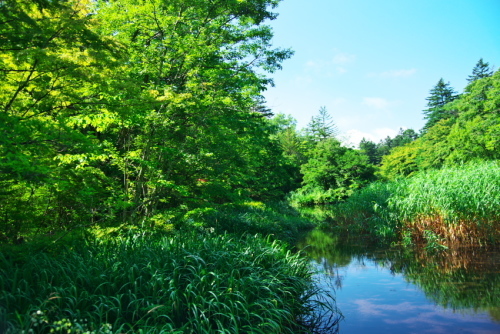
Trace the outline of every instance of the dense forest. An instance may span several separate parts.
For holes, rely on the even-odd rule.
[[[136,224],[168,219],[162,216],[170,210],[187,210],[212,203],[223,203],[250,198],[259,200],[282,195],[290,189],[291,168],[282,157],[278,143],[270,138],[273,128],[265,118],[269,111],[265,108],[260,94],[272,80],[260,73],[276,71],[292,51],[270,48],[271,30],[261,22],[276,17],[267,7],[275,7],[278,1],[230,1],[225,3],[198,1],[154,1],[146,4],[136,1],[9,1],[2,6],[2,82],[1,195],[2,239],[13,242],[34,229],[44,233],[57,229],[68,229],[78,225],[105,224],[114,221]]]
[[[495,72],[481,59],[474,68],[463,94],[458,94],[442,78],[430,92],[424,116],[427,122],[419,133],[409,128],[376,144],[364,139],[356,149],[343,145],[331,114],[322,106],[305,129],[298,129],[292,116],[273,114],[261,93],[273,83],[271,76],[294,52],[271,46],[272,32],[266,22],[275,19],[278,0],[150,0],[9,0],[0,2],[0,290],[0,332],[118,333],[131,332],[213,333],[217,332],[272,333],[313,332],[318,325],[317,314],[330,313],[332,327],[336,322],[334,306],[315,298],[321,289],[312,282],[307,259],[290,252],[290,244],[301,231],[312,228],[314,223],[298,214],[297,207],[320,204],[337,204],[336,228],[371,232],[376,238],[410,244],[423,240],[435,248],[447,246],[458,234],[435,221],[456,222],[481,243],[497,242],[499,217],[500,71]],[[390,196],[408,199],[431,174],[439,181],[452,175],[484,183],[464,191],[464,200],[475,189],[478,201],[460,208],[450,207],[458,190],[437,194],[450,200],[442,206],[424,204],[431,212],[413,210],[417,204],[400,204]]]

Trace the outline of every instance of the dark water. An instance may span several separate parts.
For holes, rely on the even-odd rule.
[[[339,326],[339,333],[344,334],[371,333],[457,333],[500,334],[500,252],[475,248],[464,248],[429,254],[423,250],[408,251],[385,248],[378,248],[358,238],[349,239],[314,230],[300,242],[299,247],[305,250],[312,259],[318,270],[317,278],[324,288],[335,294],[338,308],[344,317]]]

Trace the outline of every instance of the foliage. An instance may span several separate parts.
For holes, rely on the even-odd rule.
[[[248,202],[239,204],[228,204],[218,208],[195,209],[189,212],[183,217],[181,222],[183,229],[189,229],[196,228],[204,230],[212,230],[218,233],[241,233],[241,231],[252,234],[271,235],[275,238],[286,241],[293,244],[301,232],[310,229],[314,226],[309,220],[304,218],[293,208],[288,203],[284,202],[271,203],[265,204],[261,202]]]
[[[402,241],[408,238],[408,243],[418,243],[423,242],[433,247],[442,244],[449,246],[459,244],[495,244],[500,236],[498,221],[500,217],[500,167],[498,162],[477,162],[459,166],[421,172],[408,178],[401,178],[388,182],[376,182],[356,193],[343,203],[336,205],[334,219],[337,224],[346,228],[367,232],[382,240],[391,241]]]
[[[314,145],[303,133],[297,130],[296,125],[296,120],[290,115],[287,116],[283,114],[278,114],[270,120],[271,124],[276,128],[275,138],[278,140],[283,151],[284,156],[300,171],[300,166],[307,162],[308,157],[308,153]]]
[[[335,139],[327,139],[318,143],[311,153],[311,156],[307,163],[303,165],[301,169],[304,176],[303,187],[291,196],[291,200],[298,203],[306,204],[312,204],[311,199],[315,200],[315,204],[321,203],[334,202],[345,198],[351,195],[355,190],[360,188],[374,178],[374,167],[369,164],[366,156],[353,149],[342,146],[340,142]],[[311,193],[320,195],[319,197],[315,195],[311,195]]]
[[[0,231],[2,241],[19,242],[34,235],[69,229],[82,225],[117,223],[141,224],[164,212],[181,207],[187,210],[211,203],[222,203],[251,198],[260,200],[284,196],[292,188],[296,175],[292,164],[283,157],[278,141],[271,138],[276,130],[264,117],[266,111],[261,93],[272,81],[263,74],[277,70],[292,51],[271,47],[272,30],[263,23],[277,16],[271,10],[278,4],[277,0],[228,1],[215,3],[199,1],[79,1],[19,1],[7,0],[0,7],[0,50],[1,54],[0,113],[0,215],[3,221]]]
[[[314,142],[327,140],[333,138],[338,134],[338,130],[334,124],[331,116],[327,111],[326,107],[320,107],[318,116],[313,116],[310,122],[305,130],[307,138]]]
[[[397,147],[403,146],[412,142],[419,137],[417,133],[412,129],[408,129],[404,130],[401,128],[398,133],[393,139],[389,136],[382,140],[377,144],[371,141],[364,138],[361,141],[359,145],[360,150],[366,155],[367,155],[371,164],[378,165],[380,164],[383,156],[390,154],[393,149]]]
[[[89,14],[88,1],[4,1],[0,7],[0,51],[1,82],[0,87],[0,175],[0,212],[3,221],[0,231],[0,238],[14,242],[29,229],[66,226],[73,226],[80,221],[93,222],[109,214],[110,188],[114,186],[114,180],[109,178],[102,166],[109,158],[109,147],[106,142],[99,140],[95,133],[112,127],[116,122],[117,114],[102,107],[108,103],[109,87],[105,84],[111,71],[116,69],[122,48],[115,42],[94,32],[98,24]]]
[[[489,67],[489,63],[483,61],[483,58],[479,58],[481,59],[478,61],[473,69],[472,74],[466,80],[470,83],[476,80],[491,76],[493,74],[493,70]]]
[[[446,119],[455,115],[452,110],[443,108],[445,105],[451,102],[458,97],[457,93],[454,90],[450,85],[450,83],[445,83],[442,77],[435,86],[430,92],[430,96],[426,99],[429,101],[427,105],[428,109],[424,110],[424,118],[428,121],[424,126],[423,131],[424,133],[442,119]]]
[[[380,173],[383,177],[390,179],[400,176],[409,175],[414,172],[447,166],[456,166],[469,161],[478,160],[496,160],[500,158],[499,152],[500,142],[500,113],[500,71],[497,71],[494,75],[473,81],[466,87],[465,92],[452,102],[445,105],[442,109],[452,111],[458,116],[441,120],[427,130],[425,134],[410,144],[394,150],[388,155],[383,157]]]
[[[0,253],[0,312],[2,333],[9,333],[34,331],[38,333],[116,333],[131,332],[154,333],[237,333],[307,333],[315,320],[315,312],[327,305],[313,298],[321,292],[312,282],[308,261],[299,255],[290,253],[283,244],[256,236],[233,237],[228,235],[198,234],[191,233],[160,238],[152,238],[136,234],[108,240],[91,239],[54,257],[42,252],[33,252],[21,261],[15,261],[5,253]]]

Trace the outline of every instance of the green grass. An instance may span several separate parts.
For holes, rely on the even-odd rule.
[[[493,244],[499,241],[500,232],[500,167],[498,162],[476,162],[457,167],[446,168],[424,172],[409,178],[385,182],[376,182],[356,193],[346,201],[334,207],[334,222],[343,229],[349,229],[355,232],[365,232],[375,236],[382,241],[401,241],[407,244],[426,243],[429,248],[447,247],[454,244]]]
[[[272,235],[274,239],[283,240],[291,244],[295,242],[300,233],[305,230],[311,229],[315,226],[311,221],[305,218],[295,209],[286,203],[282,202],[265,204],[261,202],[248,202],[240,204],[233,204],[222,206],[218,208],[206,208],[196,209],[187,213],[182,219],[183,223],[178,227],[187,229],[195,228],[213,231],[217,233],[234,233],[239,234],[243,232],[251,234]]]
[[[306,259],[289,251],[284,243],[257,236],[246,235],[238,237],[205,232],[177,234],[167,237],[154,237],[138,234],[106,240],[91,239],[57,254],[42,252],[25,253],[22,258],[10,256],[5,252],[0,253],[0,333],[32,332],[39,333],[272,333],[304,333],[312,331],[311,325],[319,323],[317,310],[322,309],[334,314],[334,309],[329,302],[319,299],[321,291],[313,282],[311,269]]]

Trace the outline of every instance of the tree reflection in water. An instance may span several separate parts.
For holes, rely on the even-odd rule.
[[[402,275],[405,281],[414,285],[425,294],[426,298],[433,304],[458,312],[467,309],[467,313],[485,313],[489,314],[493,322],[500,323],[500,253],[498,248],[461,247],[434,253],[427,251],[423,248],[406,249],[394,247],[390,248],[379,248],[364,237],[344,236],[338,234],[325,232],[318,229],[310,232],[296,246],[305,252],[330,277],[330,283],[334,289],[342,289],[345,277],[339,269],[347,267],[353,263],[362,268],[365,261],[374,262],[378,268],[386,269],[391,275]]]

